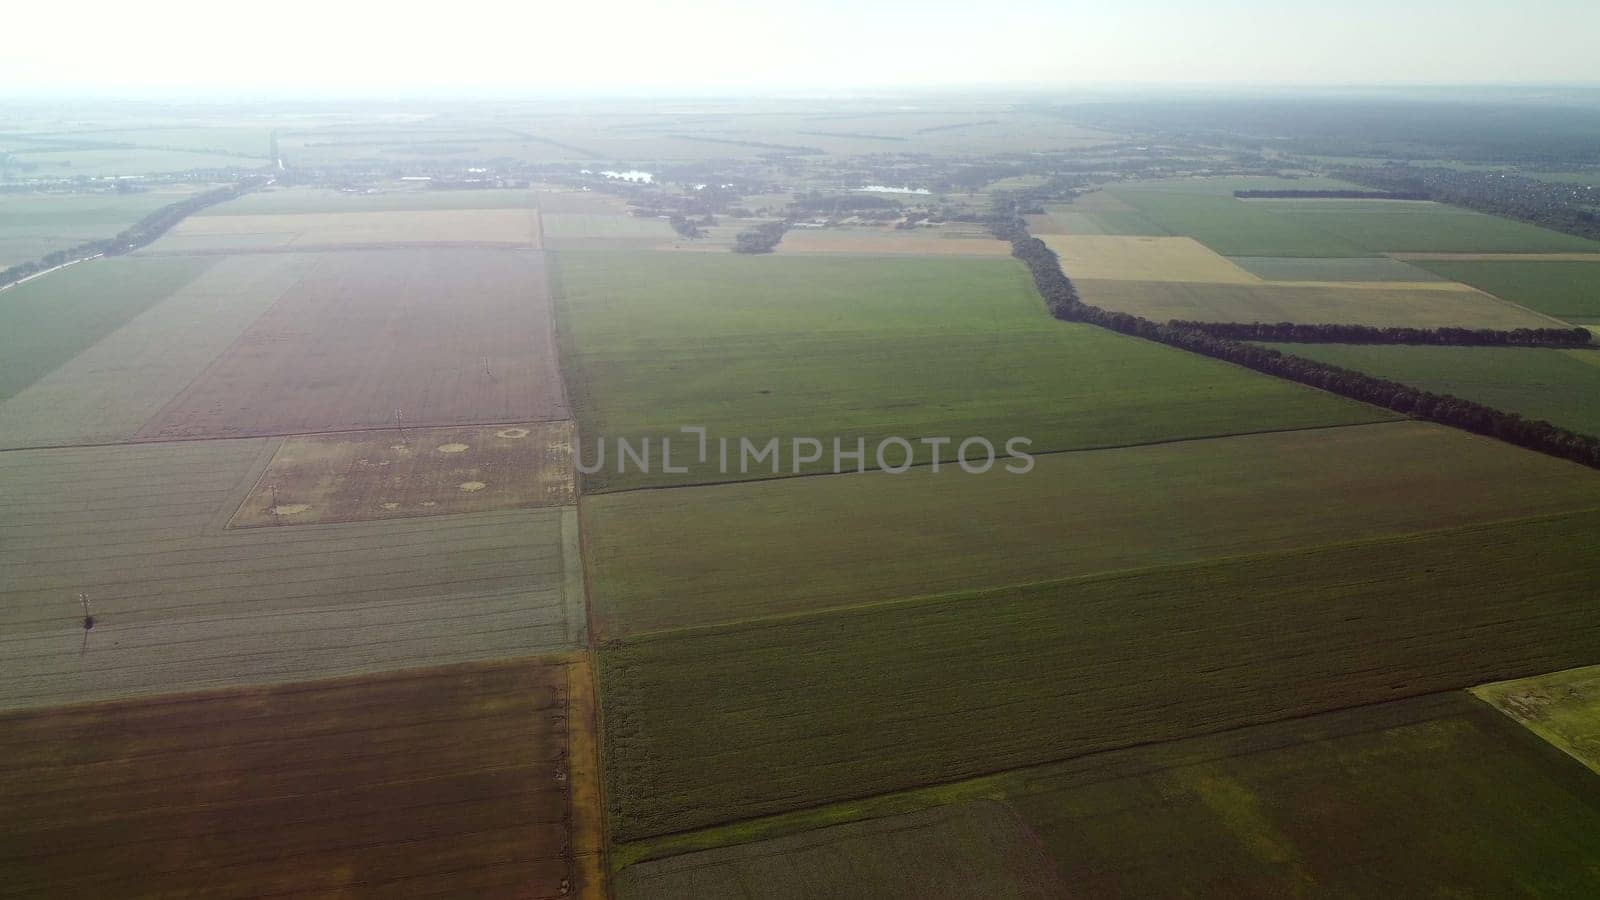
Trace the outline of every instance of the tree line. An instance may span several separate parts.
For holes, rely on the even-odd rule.
[[[990,223],[995,236],[1011,242],[1014,256],[1027,265],[1051,314],[1057,319],[1087,323],[1215,358],[1412,416],[1503,440],[1509,443],[1600,469],[1600,439],[1449,395],[1439,395],[1404,384],[1288,354],[1269,348],[1221,337],[1178,323],[1160,324],[1139,316],[1106,310],[1083,302],[1053,253],[1044,242],[1029,235],[1021,218],[1009,213]]]
[[[100,254],[111,256],[127,253],[151,243],[186,217],[202,209],[237,197],[266,183],[266,177],[255,177],[230,185],[196,194],[156,210],[113,237],[85,242],[74,247],[53,252],[34,260],[16,264],[0,272],[0,285],[6,285],[75,260]]]
[[[1590,345],[1592,334],[1586,329],[1577,327],[1500,330],[1493,329],[1384,327],[1351,324],[1251,323],[1229,323],[1174,320],[1168,323],[1175,327],[1199,331],[1215,337],[1234,340],[1297,343],[1394,344],[1450,346],[1580,347]]]

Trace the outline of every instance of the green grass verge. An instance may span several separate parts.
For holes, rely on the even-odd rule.
[[[1315,344],[1271,344],[1282,351],[1399,382],[1439,394],[1449,394],[1534,419],[1541,419],[1581,433],[1600,435],[1600,350],[1572,350],[1492,347],[1452,347]]]
[[[8,399],[215,265],[216,259],[180,258],[116,258],[80,263],[0,292],[0,400]]]
[[[1593,511],[1399,538],[666,633],[605,645],[600,652],[611,826],[618,840],[633,840],[1155,741],[1163,741],[1568,667],[1600,655],[1600,631],[1589,604],[1594,557],[1600,548],[1600,513]]]
[[[815,437],[831,451],[802,472],[830,471],[832,438],[847,448],[895,435],[907,438],[988,436],[999,447],[1011,436],[1027,436],[1036,451],[1118,445],[1200,436],[1371,421],[1386,417],[1378,410],[1169,348],[1050,318],[1023,267],[1013,260],[742,257],[732,253],[553,253],[563,366],[585,440],[585,461],[594,462],[596,437],[642,439],[678,438],[678,465],[691,445],[678,428],[705,425],[714,436],[751,439]],[[617,473],[614,446],[605,472],[588,480],[589,491],[755,477],[772,471],[724,474],[704,465],[688,475]],[[930,459],[932,449],[917,444],[918,460]],[[794,472],[787,448],[780,468]]]
[[[1452,280],[1464,282],[1494,295],[1556,317],[1576,321],[1591,321],[1600,317],[1600,262],[1573,261],[1417,260],[1415,264]]]

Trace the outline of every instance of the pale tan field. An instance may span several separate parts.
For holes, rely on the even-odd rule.
[[[249,251],[407,245],[502,245],[536,249],[540,244],[539,214],[536,210],[504,208],[469,210],[414,210],[379,212],[344,212],[264,215],[224,215],[192,217],[181,222],[171,233],[150,247],[147,253],[198,251]]]
[[[1062,268],[1073,281],[1087,280],[1162,281],[1246,285],[1262,284],[1261,279],[1196,241],[1186,237],[1161,237],[1045,234],[1040,237],[1060,258]]]
[[[567,505],[575,502],[570,421],[509,426],[414,429],[300,436],[285,439],[230,524],[230,528],[362,521]]]
[[[912,231],[898,231],[891,228],[864,228],[791,229],[785,236],[775,252],[788,255],[811,254],[904,255],[909,256],[970,256],[999,257],[1010,256],[1011,244],[984,235],[976,228],[953,230],[920,229]]]
[[[1408,283],[1396,286],[1344,283],[1317,285],[1276,283],[1236,284],[1074,279],[1085,303],[1162,322],[1175,319],[1214,322],[1291,322],[1309,324],[1362,324],[1383,327],[1455,327],[1507,329],[1552,327],[1554,320],[1471,289],[1437,289]]]

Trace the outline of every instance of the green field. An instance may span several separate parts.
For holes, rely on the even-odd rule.
[[[998,447],[1013,435],[1031,438],[1035,450],[1121,445],[1199,436],[1371,421],[1386,417],[1381,411],[1161,346],[1049,318],[1024,268],[1013,260],[740,257],[731,253],[553,253],[563,364],[585,442],[587,463],[595,462],[595,436],[678,440],[676,466],[694,443],[677,429],[698,424],[716,436],[762,443],[770,438],[815,437],[830,453],[802,471],[831,470],[831,439],[848,450],[861,438],[872,449],[883,436],[903,435],[926,460],[931,452],[918,438],[988,435]],[[614,446],[604,474],[588,478],[590,491],[758,476],[698,467],[688,475],[616,473]],[[793,471],[787,452],[781,468]]]
[[[1414,263],[1447,278],[1469,284],[1502,298],[1562,319],[1579,323],[1600,322],[1600,262],[1569,261],[1419,260]]]
[[[54,139],[67,143],[100,143],[129,144],[139,148],[174,150],[270,158],[270,128],[261,126],[231,126],[209,127],[185,126],[154,126],[156,127],[106,130],[95,129],[34,136],[46,140]]]
[[[542,213],[541,217],[546,248],[554,250],[591,250],[648,249],[671,244],[678,237],[667,222],[659,219],[630,216],[623,213]]]
[[[1252,257],[1363,257],[1380,255],[1360,242],[1340,237],[1306,222],[1277,215],[1275,209],[1254,201],[1242,201],[1213,190],[1191,192],[1166,185],[1151,189],[1137,183],[1108,189],[1109,193],[1133,207],[1141,219],[1151,223],[1165,233],[1193,237],[1222,255]],[[1122,229],[1123,222],[1111,220],[1121,233],[1134,233]]]
[[[1067,896],[1067,887],[1028,826],[1008,807],[999,803],[978,801],[846,824],[817,831],[631,866],[616,879],[617,896],[623,900],[728,900],[751,897],[747,886],[759,883],[762,900],[801,900],[846,896],[909,900],[934,900],[985,897],[1043,900]]]
[[[1484,685],[1474,688],[1472,692],[1583,764],[1600,774],[1600,666],[1587,666],[1527,678]]]
[[[0,400],[9,398],[74,357],[200,275],[213,264],[215,260],[188,258],[148,259],[120,258],[90,261],[65,268],[0,292]]]
[[[0,448],[52,446],[126,441],[173,399],[320,259],[316,254],[279,253],[226,257],[129,257],[85,263],[0,294],[0,315],[12,294],[58,281],[72,285],[71,275],[94,276],[75,294],[44,290],[39,309],[75,297],[86,303],[106,305],[125,319],[129,311],[120,304],[136,305],[141,313],[127,321],[105,320],[95,331],[108,333],[89,344],[95,333],[84,330],[60,333],[58,349],[58,361],[39,360],[49,371],[0,403]],[[34,317],[32,331],[40,331],[44,320]],[[29,354],[19,352],[17,372]],[[0,362],[0,371],[11,372],[8,362]],[[0,333],[0,345],[12,337]]]
[[[1238,200],[1231,195],[1235,189],[1344,189],[1352,186],[1324,179],[1297,180],[1226,178],[1122,183],[1104,189],[1110,200],[1088,195],[1065,210],[1080,210],[1102,229],[1112,233],[1188,235],[1226,256],[1340,258],[1374,257],[1391,252],[1473,252],[1600,251],[1600,244],[1520,222],[1435,203],[1394,201],[1334,200]]]
[[[305,188],[280,188],[252,192],[232,201],[207,208],[200,216],[291,214],[511,208],[534,208],[537,194],[524,190],[417,190],[405,189],[387,190],[376,193],[349,193],[327,189]]]
[[[105,177],[194,172],[257,170],[270,165],[266,159],[173,150],[133,148],[128,149],[20,150],[10,156],[9,176],[14,179]]]
[[[733,872],[774,884],[771,863],[781,854],[823,845],[841,860],[906,859],[883,833],[933,821],[944,827],[922,829],[938,857],[917,861],[945,875],[934,896],[984,896],[991,848],[945,837],[988,832],[1005,842],[1004,822],[1018,815],[1065,885],[1056,895],[1113,896],[1426,895],[1439,888],[1474,897],[1482,892],[1582,895],[1600,881],[1592,865],[1600,806],[1592,778],[1458,691],[1243,728],[1181,741],[1127,748],[1030,768],[625,845],[619,854],[624,860],[703,850],[623,869],[617,885],[627,891],[680,889],[691,875],[705,900],[744,897],[727,879]],[[800,875],[821,881],[838,870],[819,858]],[[867,881],[871,892],[893,896],[894,882]]]
[[[1591,511],[1421,535],[1100,576],[658,634],[604,645],[600,653],[611,827],[625,841],[963,778],[1148,742],[1165,741],[1568,667],[1600,655],[1591,609],[1593,561],[1600,548],[1600,512]]]
[[[1463,327],[1505,329],[1562,327],[1559,322],[1482,293],[1466,289],[1450,290],[1399,285],[1368,286],[1198,283],[1161,281],[1074,280],[1084,301],[1107,309],[1134,314],[1159,322],[1176,319],[1219,322],[1290,322],[1316,324],[1330,323],[1412,327]]]
[[[1312,546],[1600,506],[1600,477],[1588,469],[1438,426],[1406,422],[1219,439],[1037,457],[1032,473],[969,475],[946,464],[937,475],[922,467],[901,475],[874,473],[615,494],[584,499],[596,628],[609,637],[907,597],[985,588]]]
[[[55,251],[70,249],[88,241],[111,237],[157,209],[179,201],[192,192],[184,189],[166,189],[161,191],[121,194],[105,192],[65,194],[22,193],[16,194],[0,193],[0,270],[21,262],[33,261]]]
[[[1407,384],[1439,394],[1449,394],[1534,419],[1542,419],[1580,433],[1600,435],[1600,350],[1569,350],[1525,348],[1299,344],[1273,344],[1278,350]]]
[[[1268,207],[1277,218],[1322,231],[1375,251],[1387,253],[1420,252],[1600,252],[1600,243],[1517,221],[1435,203],[1369,201],[1268,200],[1251,202]]]

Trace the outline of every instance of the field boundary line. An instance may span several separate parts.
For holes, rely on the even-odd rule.
[[[1151,441],[1038,451],[1033,451],[1029,454],[1034,457],[1126,450],[1175,444],[1290,433],[1400,424],[1419,420],[1396,413],[1395,418],[1343,423],[1300,426],[1171,438]],[[874,467],[860,471],[783,473],[717,481],[702,481],[596,491],[594,495],[600,497],[643,492],[689,488],[734,487],[740,485],[808,478],[864,476],[885,474],[887,470]],[[911,463],[910,468],[926,468],[932,466],[932,461]],[[941,458],[940,465],[951,465],[954,461]]]
[[[607,639],[599,643],[599,648],[692,636],[697,634],[738,630],[755,626],[782,623],[844,613],[861,613],[884,608],[946,602],[992,593],[1135,577],[1156,572],[1206,568],[1247,561],[1290,557],[1315,552],[1391,544],[1450,534],[1471,532],[1600,513],[1600,505],[1538,515],[1487,521],[1449,528],[1409,532],[1358,540],[1321,543],[1274,551],[1209,557],[1190,561],[1109,570],[1060,578],[1009,583],[962,590],[888,598],[856,603],[846,603],[812,609],[631,633]]]
[[[168,437],[153,439],[0,447],[0,453],[76,449],[90,449],[120,447],[151,447],[166,444],[200,443],[218,441],[267,440],[280,438],[330,436],[379,432],[396,430],[393,425],[386,424],[381,426],[359,427],[343,429],[308,431],[291,431],[256,434]],[[425,423],[406,426],[415,430],[501,427],[521,425],[545,425],[573,421],[570,416],[545,419],[539,418],[484,422],[454,422],[438,424]]]
[[[1031,781],[1059,777],[1049,771],[1065,764],[1136,754],[1147,749],[1196,743],[1232,734],[1376,708],[1423,707],[1420,711],[1374,724],[1335,729],[1336,737],[1355,736],[1439,720],[1470,711],[1480,701],[1464,688],[1362,704],[1348,705],[1261,722],[1236,725],[1169,740],[1144,741],[1008,769],[998,769],[949,781],[933,781],[907,788],[812,804],[780,813],[734,819],[705,827],[668,832],[617,844],[615,855],[619,870],[635,864],[737,846],[864,821],[985,799],[1007,802]],[[1199,754],[1174,762],[1152,762],[1137,769],[1140,776],[1221,760],[1236,759],[1327,739],[1298,740],[1286,737],[1266,746],[1235,753],[1216,752]],[[1084,774],[1070,781],[1077,788],[1131,777],[1126,771],[1110,771]],[[827,811],[832,813],[815,822],[811,818]],[[1023,783],[1008,787],[1004,782],[1014,779]],[[719,838],[732,828],[741,832]],[[927,796],[931,791],[954,796]]]

